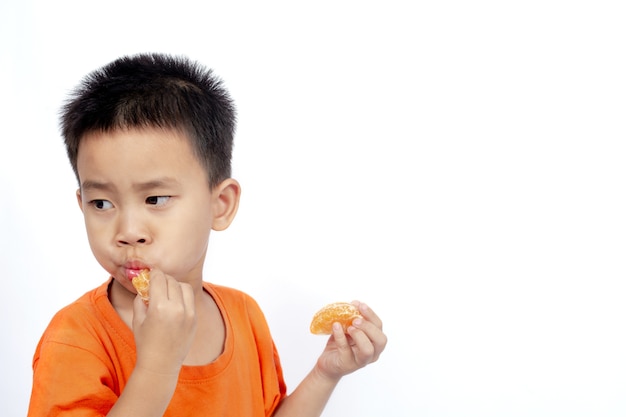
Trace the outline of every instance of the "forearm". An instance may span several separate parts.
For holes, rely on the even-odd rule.
[[[162,417],[175,392],[180,371],[195,336],[197,322],[193,289],[190,285],[177,282],[173,277],[166,275],[161,271],[152,268],[150,283],[150,304],[149,309],[138,296],[133,299],[133,314],[132,329],[135,337],[136,353],[136,365],[118,400],[107,415],[107,417]]]
[[[178,376],[174,374],[159,374],[146,370],[135,368],[118,400],[107,415],[107,417],[125,417],[129,416],[138,417],[162,417],[174,393],[177,384]]]
[[[316,366],[303,380],[291,394],[284,399],[279,407],[272,416],[275,417],[320,417],[334,389],[337,385],[340,379],[333,379],[323,375]]]
[[[312,370],[291,395],[285,398],[273,416],[278,417],[319,417],[327,403],[334,389],[342,377],[359,369],[377,360],[387,342],[387,337],[382,331],[382,322],[376,314],[364,303],[358,303],[359,312],[363,316],[354,320],[347,330],[347,335],[339,323],[334,323],[332,329],[332,335],[329,339],[325,349]]]

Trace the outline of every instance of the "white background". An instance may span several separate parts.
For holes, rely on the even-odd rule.
[[[55,311],[107,279],[90,254],[74,194],[76,184],[59,137],[57,114],[62,102],[86,73],[124,54],[151,51],[185,54],[215,69],[232,93],[240,111],[233,174],[243,185],[242,207],[231,229],[213,235],[205,279],[245,290],[261,303],[278,344],[290,390],[310,370],[326,339],[308,334],[309,317],[327,301],[358,299],[366,301],[383,317],[390,344],[377,363],[343,379],[324,416],[626,416],[626,283],[624,275],[626,240],[626,51],[626,13],[620,1],[254,1],[3,1],[0,5],[0,123],[0,264],[2,268],[0,370],[0,416],[22,416],[26,413],[31,381],[30,361],[39,337]]]

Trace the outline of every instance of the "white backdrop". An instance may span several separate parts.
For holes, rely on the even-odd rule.
[[[124,54],[151,51],[185,54],[215,69],[232,93],[240,110],[233,173],[243,186],[242,207],[231,229],[212,236],[206,279],[252,293],[264,309],[282,356],[289,388],[293,388],[314,363],[325,339],[307,334],[310,317],[325,302],[358,299],[366,301],[383,317],[390,344],[378,363],[345,378],[329,404],[324,416],[626,416],[626,283],[624,275],[626,240],[626,118],[625,10],[620,1],[316,1],[176,1],[3,1],[0,5],[0,115],[2,138],[0,146],[1,344],[0,416],[20,416],[26,413],[31,381],[30,361],[39,337],[55,311],[107,279],[91,256],[74,196],[76,185],[59,136],[57,113],[68,93],[86,73]]]

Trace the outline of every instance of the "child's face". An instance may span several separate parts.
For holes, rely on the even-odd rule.
[[[182,282],[198,283],[202,278],[202,269],[216,208],[219,212],[219,198],[210,188],[205,171],[193,154],[187,139],[182,134],[169,130],[145,129],[88,134],[81,142],[77,162],[80,184],[78,198],[84,217],[90,246],[98,262],[124,287],[134,293],[130,280],[139,268],[158,268]]]

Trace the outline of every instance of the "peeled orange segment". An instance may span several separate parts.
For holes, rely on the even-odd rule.
[[[347,332],[347,328],[351,325],[353,320],[358,317],[361,317],[357,308],[353,304],[342,302],[335,302],[327,305],[317,312],[314,316],[311,323],[310,328],[311,333],[318,335],[328,335],[332,333],[332,327],[333,323],[337,322],[341,324],[344,332]]]
[[[149,270],[145,269],[140,272],[137,276],[133,277],[132,282],[133,285],[144,302],[148,305],[149,299],[149,283],[150,279],[149,274]]]

